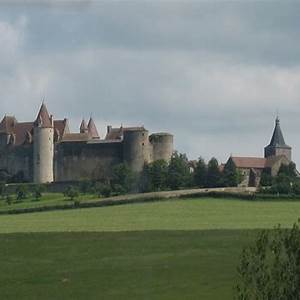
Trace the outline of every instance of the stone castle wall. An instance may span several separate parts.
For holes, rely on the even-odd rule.
[[[123,140],[109,141],[102,140],[98,141],[82,142],[62,142],[54,144],[54,149],[51,148],[50,141],[53,137],[53,132],[43,128],[41,132],[35,132],[35,142],[32,144],[17,146],[8,145],[4,147],[0,147],[0,171],[5,170],[11,177],[21,172],[24,174],[24,180],[26,181],[39,183],[41,177],[45,183],[53,181],[57,182],[72,181],[95,179],[93,180],[103,180],[111,177],[113,167],[118,164],[125,162],[130,166],[132,170],[138,172],[142,171],[144,164],[159,159],[169,160],[173,152],[173,135],[159,134],[151,135],[150,138],[147,130],[136,130],[124,132]]]

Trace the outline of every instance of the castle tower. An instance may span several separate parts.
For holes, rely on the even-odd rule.
[[[170,161],[171,158],[174,150],[173,147],[173,135],[166,133],[155,133],[151,135],[149,139],[152,146],[153,151],[152,152],[152,161],[160,160],[161,159],[166,161]]]
[[[88,127],[84,119],[83,119],[80,126],[80,133],[88,133]]]
[[[275,126],[271,141],[269,145],[265,147],[265,158],[267,158],[271,156],[276,156],[285,155],[291,162],[291,153],[292,149],[290,146],[286,145],[284,139],[280,126],[280,121],[278,117],[277,117],[275,122]]]
[[[35,122],[34,121],[33,138],[33,162],[34,166],[33,170],[34,174],[34,183],[42,183],[53,182],[54,178],[53,166],[54,154],[54,131],[53,118],[49,116],[47,109],[44,102],[41,107]]]
[[[123,131],[123,155],[124,159],[128,164],[133,171],[138,172],[142,172],[145,162],[148,163],[150,160],[150,154],[149,135],[148,131],[143,128],[137,128],[139,129],[127,130]]]

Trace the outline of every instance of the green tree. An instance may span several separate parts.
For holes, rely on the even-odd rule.
[[[213,157],[208,163],[207,172],[207,186],[211,188],[216,187],[218,187],[222,185],[221,180],[222,180],[222,176],[220,171],[219,166],[217,159]]]
[[[21,184],[17,186],[16,191],[16,195],[17,201],[21,201],[27,198],[28,194],[28,190],[26,185],[22,184]]]
[[[109,197],[111,195],[112,191],[110,184],[106,183],[105,185],[105,183],[97,182],[95,186],[95,190],[97,194],[98,197]]]
[[[266,186],[270,186],[272,185],[272,181],[273,179],[269,170],[264,169],[262,172],[261,176],[260,185],[264,187]]]
[[[168,175],[167,182],[168,186],[172,189],[178,189],[191,186],[192,181],[192,177],[189,166],[189,163],[186,155],[176,152],[175,151],[171,158],[168,168]]]
[[[239,177],[237,169],[235,164],[231,157],[227,162],[224,167],[223,176],[224,181],[224,185],[228,187],[236,187],[239,183]]]
[[[6,186],[4,182],[0,182],[0,197],[3,198],[5,194],[5,190]]]
[[[194,172],[193,177],[194,175],[194,182],[197,186],[202,188],[206,187],[207,183],[207,167],[203,158],[201,157],[200,157],[197,162]]]
[[[151,191],[158,191],[165,190],[167,187],[168,166],[168,163],[164,160],[157,160],[145,166],[144,170],[146,173],[146,177],[148,181],[147,186],[148,184],[148,190]]]
[[[44,192],[44,187],[41,185],[36,185],[33,187],[33,191],[32,194],[35,200],[38,201],[42,198],[43,190]]]
[[[274,178],[273,183],[271,187],[271,193],[277,194],[275,193],[284,194],[288,194],[292,192],[292,189],[293,183],[290,177],[284,174],[281,174]]]
[[[69,198],[72,201],[79,196],[79,192],[77,187],[72,186],[68,186],[64,193],[64,196]]]
[[[278,226],[272,231],[264,231],[260,232],[254,243],[243,250],[238,268],[239,280],[238,284],[236,288],[237,294],[237,299],[242,300],[271,300],[278,299],[287,300],[300,300],[300,233],[299,222],[290,229],[283,229]]]
[[[291,162],[287,165],[283,164],[282,163],[278,172],[278,175],[284,175],[289,177],[293,177],[292,178],[297,176],[296,169],[296,165],[292,162]]]
[[[122,163],[118,165],[117,165],[113,168],[112,175],[112,185],[120,185],[126,194],[127,193],[136,189],[136,175],[130,168],[127,163]]]

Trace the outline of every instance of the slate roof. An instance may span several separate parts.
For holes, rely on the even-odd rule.
[[[290,146],[286,145],[282,132],[280,126],[280,121],[278,117],[277,117],[275,122],[275,126],[271,140],[269,145],[267,146],[270,147],[286,147],[290,148]]]

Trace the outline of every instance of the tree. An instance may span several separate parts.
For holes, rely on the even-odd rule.
[[[147,180],[147,187],[148,191],[158,191],[165,190],[167,187],[168,166],[168,163],[164,160],[157,160],[149,164],[144,166],[144,172],[143,176],[145,176],[145,180]]]
[[[174,153],[171,158],[168,168],[168,176],[167,180],[168,186],[172,189],[177,189],[190,186],[192,182],[192,177],[189,166],[188,160],[185,154],[177,153],[179,152],[174,152]]]
[[[272,179],[274,178],[272,178],[270,170],[268,170],[264,169],[261,174],[261,176],[260,185],[264,187],[267,186],[271,186],[272,184]]]
[[[79,196],[79,192],[77,187],[72,186],[68,186],[64,193],[64,196],[70,198],[71,202],[72,201]]]
[[[136,178],[136,174],[131,170],[127,163],[122,163],[118,165],[117,165],[113,168],[112,175],[112,185],[120,185],[124,191],[124,193],[127,193],[135,189]]]
[[[0,183],[0,197],[3,198],[5,193],[5,187],[6,187],[5,183],[1,182]]]
[[[225,186],[230,187],[236,187],[239,183],[239,177],[236,166],[231,157],[227,162],[224,167],[223,177]]]
[[[18,201],[21,201],[27,198],[28,192],[27,186],[22,184],[21,184],[17,186],[16,191],[16,197]]]
[[[219,187],[221,184],[221,172],[220,172],[218,163],[217,159],[213,157],[208,163],[207,172],[207,186],[211,188],[215,187]]]
[[[197,162],[194,172],[194,182],[197,186],[202,188],[206,187],[207,183],[207,167],[203,158],[200,157]]]
[[[272,300],[276,299],[293,300],[300,300],[300,236],[299,221],[290,229],[283,229],[279,226],[272,231],[264,231],[260,232],[254,243],[243,250],[238,268],[239,280],[238,284],[236,288],[237,294],[237,299],[244,300]]]
[[[34,198],[35,198],[36,201],[39,201],[41,199],[43,191],[44,191],[44,189],[42,185],[35,185],[33,188],[33,193],[32,193]]]
[[[283,164],[282,163],[278,172],[278,175],[284,175],[290,177],[295,177],[297,176],[296,169],[296,165],[292,162],[291,162],[287,165]]]

